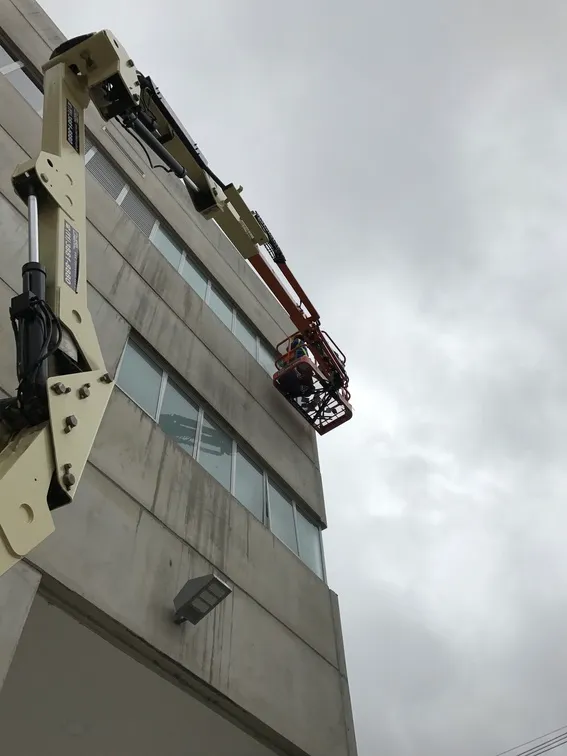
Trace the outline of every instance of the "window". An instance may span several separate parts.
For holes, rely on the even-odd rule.
[[[199,413],[199,408],[192,402],[178,389],[169,381],[165,389],[159,417],[159,424],[166,434],[172,437],[187,452],[192,455],[194,451]]]
[[[156,220],[155,216],[149,208],[133,190],[129,189],[120,204],[123,210],[145,235],[149,238]]]
[[[232,442],[231,438],[223,431],[209,418],[205,415],[203,419],[198,458],[199,463],[227,489],[231,491]]]
[[[129,341],[122,359],[120,370],[120,387],[144,410],[155,419],[157,416],[158,404],[162,378],[162,372],[148,356],[130,341]]]
[[[104,157],[100,151],[95,151],[87,162],[87,169],[103,188],[116,200],[122,195],[126,189],[126,183],[117,169]]]
[[[120,173],[87,136],[86,140],[85,157],[88,170],[122,208],[125,212],[202,299],[206,302],[224,324],[271,376],[274,372],[275,352],[264,343],[254,329],[250,327],[229,300],[217,289],[184,249],[182,244],[161,223],[147,204],[128,185]]]
[[[235,484],[234,495],[244,506],[262,522],[264,521],[264,472],[244,454],[239,448],[236,455]]]
[[[173,241],[170,236],[161,226],[156,224],[150,238],[151,241],[176,270],[179,269],[183,255],[181,250],[179,248]]]
[[[36,113],[41,115],[43,111],[43,94],[39,89],[26,74],[23,69],[17,69],[9,73],[5,74],[6,78],[19,92],[32,107]]]
[[[246,324],[238,314],[235,316],[234,329],[234,334],[248,351],[252,356],[256,358],[257,352],[257,339],[256,335]]]
[[[193,457],[253,515],[264,524],[310,568],[323,579],[323,564],[319,528],[300,512],[292,498],[268,476],[267,472],[193,399],[174,382],[163,368],[133,341],[129,340],[122,355],[116,379],[117,386],[155,420],[159,419],[160,428]]]
[[[24,64],[11,56],[4,48],[0,46],[0,75],[4,75],[7,80],[11,83],[38,114],[42,115],[43,105],[43,95],[41,91],[29,77],[24,70]]]
[[[196,293],[203,299],[205,299],[208,285],[208,280],[188,258],[186,255],[184,258],[180,272],[183,277]]]
[[[4,70],[9,67],[13,66],[14,62],[15,62],[11,55],[0,45],[0,73],[4,75]]]
[[[271,376],[274,370],[275,353],[266,347],[254,330],[249,327],[235,309],[211,283],[207,277],[183,250],[181,245],[163,228],[154,213],[136,192],[130,188],[120,172],[104,154],[95,146],[87,134],[85,140],[85,161],[89,172],[115,200],[138,227],[152,242],[201,298],[206,300],[218,317],[234,334],[248,351]],[[43,94],[25,71],[24,64],[14,58],[0,44],[0,75],[4,75],[36,111],[41,115],[43,108]],[[206,294],[210,290],[208,300]]]
[[[292,550],[297,554],[298,552],[298,546],[294,520],[294,512],[291,500],[289,499],[270,481],[269,486],[269,512],[270,524],[272,532]]]
[[[296,509],[296,519],[299,548],[299,554],[301,558],[319,577],[323,577],[323,569],[320,536],[320,530],[305,517],[301,512]]]
[[[232,331],[232,321],[233,313],[232,308],[217,290],[213,286],[211,289],[208,303],[211,308],[223,323]]]
[[[266,347],[263,342],[259,340],[259,344],[258,361],[267,372],[272,376],[275,372],[275,364],[276,358],[275,354]]]

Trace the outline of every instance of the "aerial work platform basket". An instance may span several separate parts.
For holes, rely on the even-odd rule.
[[[273,377],[274,385],[286,399],[321,436],[351,419],[353,412],[350,402],[350,394],[348,390],[348,379],[344,370],[345,357],[327,335],[319,331],[317,335],[318,353],[331,351],[333,359],[324,364],[325,370],[321,369],[310,357],[308,339],[298,332],[279,343],[277,352],[281,355],[276,362],[277,371]],[[330,347],[331,342],[335,348]]]

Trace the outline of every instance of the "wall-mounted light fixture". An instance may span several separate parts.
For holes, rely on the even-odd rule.
[[[187,621],[195,625],[227,597],[233,591],[229,586],[213,574],[189,579],[175,598],[174,603],[175,613],[174,620],[177,625]]]

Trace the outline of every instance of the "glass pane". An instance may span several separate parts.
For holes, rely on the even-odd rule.
[[[264,503],[264,482],[262,470],[252,463],[239,449],[236,456],[235,485],[235,497],[253,514],[263,523]]]
[[[270,524],[272,532],[292,550],[297,554],[298,548],[294,521],[293,510],[291,502],[271,481],[269,484],[269,506]]]
[[[205,298],[207,287],[207,279],[192,262],[189,258],[185,257],[181,271],[182,276],[196,293],[203,299]]]
[[[10,54],[0,45],[0,69],[7,65],[8,65],[14,62],[14,60]]]
[[[272,375],[276,372],[275,364],[275,358],[271,350],[269,350],[260,340],[259,345],[259,357],[258,359],[260,363],[269,374]]]
[[[176,270],[179,268],[182,256],[182,252],[173,241],[168,233],[159,225],[153,233],[151,241]]]
[[[87,169],[92,176],[96,179],[111,196],[116,201],[125,187],[125,181],[121,175],[98,149],[87,164]]]
[[[162,370],[146,355],[137,347],[128,341],[117,379],[117,385],[143,409],[155,419],[156,416],[162,374]]]
[[[220,294],[213,287],[211,290],[209,305],[214,312],[229,329],[232,329],[232,308]]]
[[[231,475],[232,439],[214,423],[210,419],[205,416],[203,420],[198,461],[217,481],[230,491]]]
[[[43,94],[24,72],[21,68],[5,75],[11,83],[20,93],[33,108],[37,113],[41,113],[43,109]]]
[[[166,387],[160,412],[159,426],[189,453],[193,454],[195,442],[198,413],[198,407],[180,392],[172,383],[168,382]]]
[[[307,519],[296,509],[296,516],[299,545],[299,554],[301,558],[319,577],[323,577],[322,559],[320,542],[319,529]]]
[[[236,315],[234,329],[234,334],[241,342],[254,358],[256,358],[256,348],[257,340],[256,335],[238,315]]]
[[[156,220],[155,216],[150,209],[140,197],[133,190],[129,189],[121,204],[122,209],[146,236],[149,237],[151,233]]]

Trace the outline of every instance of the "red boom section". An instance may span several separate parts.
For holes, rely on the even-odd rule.
[[[273,378],[275,386],[320,434],[325,433],[350,419],[353,413],[350,404],[349,380],[346,370],[346,358],[331,338],[320,327],[319,315],[285,262],[279,262],[278,267],[298,298],[299,303],[295,302],[260,253],[248,259],[250,263],[289,315],[298,331],[280,343],[277,348],[281,356],[276,365],[278,371]],[[285,388],[290,373],[299,369],[308,377],[310,398],[291,395]],[[298,336],[302,338],[314,358],[314,363],[307,357],[296,359],[290,343]]]

